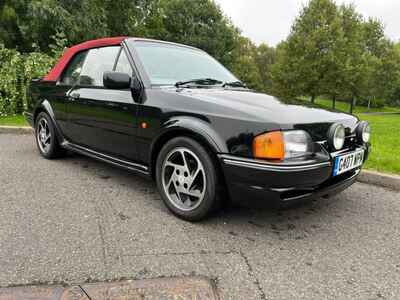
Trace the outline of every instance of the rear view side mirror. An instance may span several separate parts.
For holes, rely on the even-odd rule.
[[[131,86],[131,76],[125,73],[107,71],[109,72],[104,72],[103,77],[103,84],[106,88],[113,89],[129,89]]]
[[[141,101],[143,88],[141,83],[140,81],[137,77],[133,77],[131,81],[131,87],[132,95],[134,99],[136,102],[140,102]]]

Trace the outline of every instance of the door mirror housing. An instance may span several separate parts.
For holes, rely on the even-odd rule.
[[[106,88],[113,89],[127,89],[131,88],[131,80],[132,82],[131,76],[125,73],[107,71],[109,72],[104,72],[103,77],[103,84]]]
[[[131,87],[132,95],[135,101],[137,102],[141,102],[143,87],[140,81],[137,77],[133,77],[131,81]]]

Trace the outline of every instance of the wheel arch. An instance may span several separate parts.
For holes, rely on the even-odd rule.
[[[217,133],[213,130],[209,124],[201,120],[189,118],[182,118],[184,119],[171,120],[168,124],[152,143],[150,153],[150,170],[152,178],[155,179],[155,171],[158,154],[159,154],[163,146],[170,140],[176,137],[186,137],[194,139],[213,154],[217,158],[216,154],[226,152],[226,145]]]
[[[64,139],[60,129],[56,121],[54,111],[49,101],[48,100],[44,100],[35,108],[33,116],[33,123],[35,127],[37,116],[42,112],[44,112],[48,114],[52,121],[54,125],[58,141],[61,143]]]

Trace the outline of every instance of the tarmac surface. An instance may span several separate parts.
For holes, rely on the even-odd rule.
[[[222,299],[400,299],[400,193],[369,185],[358,183],[336,197],[309,202],[301,206],[285,210],[238,208],[227,209],[205,222],[193,224],[182,221],[171,215],[163,205],[154,183],[136,175],[88,158],[76,155],[53,161],[45,160],[38,154],[32,135],[0,134],[0,287],[61,284],[74,285],[93,282],[160,278],[174,276],[204,276],[211,279],[218,289]]]

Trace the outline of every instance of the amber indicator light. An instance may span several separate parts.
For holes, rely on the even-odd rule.
[[[256,158],[263,158],[277,160],[283,160],[285,156],[285,150],[282,131],[275,131],[277,132],[272,132],[258,136],[254,139],[253,144],[253,153]]]

